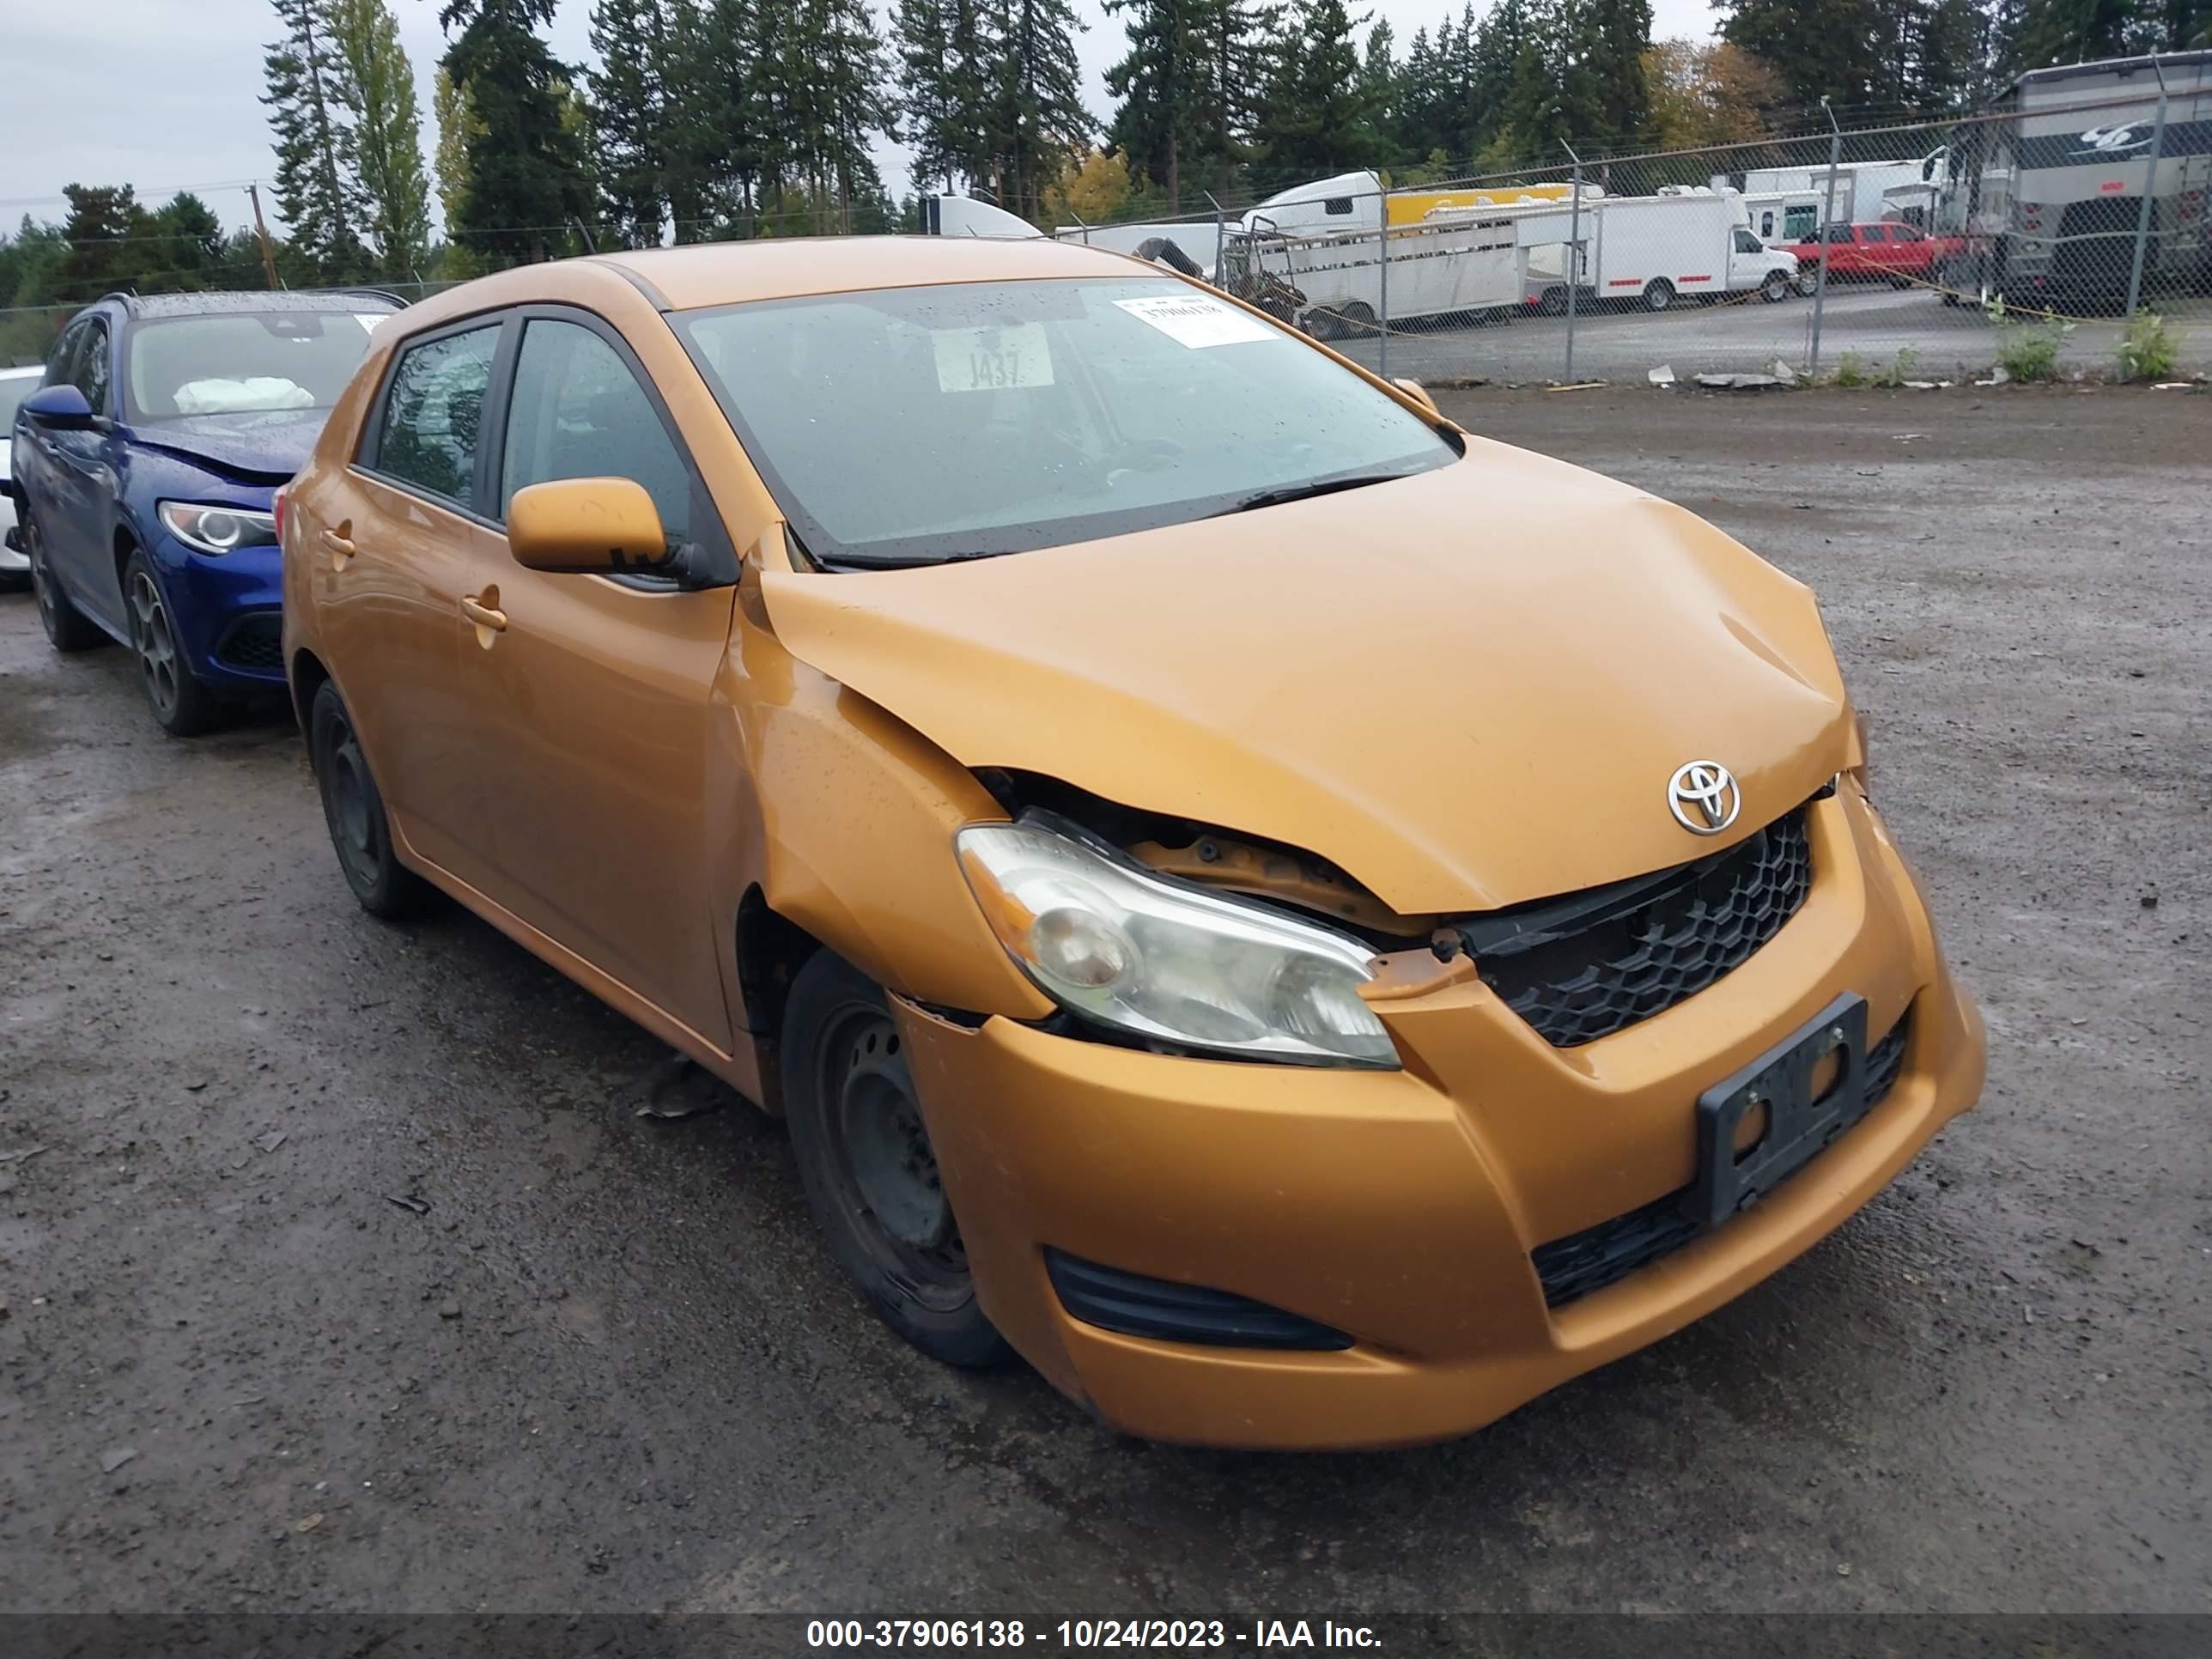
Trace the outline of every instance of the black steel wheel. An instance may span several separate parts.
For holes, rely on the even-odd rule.
[[[823,950],[808,961],[793,982],[785,1014],[782,1041],[786,1112],[803,1186],[833,1255],[884,1322],[912,1345],[945,1363],[973,1369],[1002,1363],[1012,1352],[979,1306],[959,1230],[943,1184],[902,1042],[882,989],[835,953]]]
[[[332,683],[319,685],[309,709],[308,732],[310,757],[331,842],[347,884],[365,911],[386,920],[397,920],[418,911],[432,892],[426,882],[398,861],[383,803],[343,699]]]
[[[125,613],[141,686],[157,723],[171,736],[190,736],[210,728],[223,711],[220,697],[196,678],[175,635],[163,592],[143,553],[133,552],[123,570]]]
[[[44,541],[37,520],[26,511],[19,526],[19,540],[29,563],[30,581],[43,629],[53,648],[63,653],[77,653],[107,642],[107,635],[81,613],[60,586],[49,565]]]

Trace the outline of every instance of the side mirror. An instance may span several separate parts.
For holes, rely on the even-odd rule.
[[[94,426],[96,416],[81,390],[73,385],[63,384],[45,387],[25,398],[20,410],[31,422],[50,430],[85,430]]]
[[[626,477],[600,477],[551,481],[518,489],[508,504],[507,533],[513,558],[526,568],[553,574],[647,574],[662,571],[674,562],[655,506],[644,487]]]
[[[1395,378],[1391,383],[1431,413],[1441,415],[1432,397],[1419,382],[1407,378]]]

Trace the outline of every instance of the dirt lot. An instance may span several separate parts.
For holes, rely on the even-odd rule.
[[[2179,393],[1816,394],[1725,400],[1641,391],[1458,396],[1451,407],[1478,428],[1620,473],[1707,514],[1821,590],[1838,647],[1874,725],[1876,788],[1926,880],[1954,958],[1987,1008],[1993,1053],[1986,1100],[1839,1235],[1727,1310],[1458,1444],[1389,1456],[1258,1458],[1146,1447],[1104,1433],[1020,1370],[976,1380],[934,1369],[867,1319],[814,1245],[781,1131],[740,1109],[666,1123],[633,1117],[620,1097],[660,1054],[653,1042],[462,914],[399,932],[358,914],[335,870],[295,735],[274,716],[188,744],[155,733],[118,652],[54,657],[23,597],[0,605],[0,1608],[897,1609],[931,1613],[1183,1614],[1234,1601],[1281,1608],[2206,1609],[2212,1431],[2212,1163],[2206,1128],[2212,855],[2212,398]]]

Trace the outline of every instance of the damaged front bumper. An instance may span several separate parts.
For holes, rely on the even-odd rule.
[[[1807,808],[1816,878],[1801,909],[1749,963],[1674,1007],[1579,1048],[1552,1047],[1474,976],[1449,974],[1379,1006],[1405,1064],[1392,1073],[1273,1066],[1151,1054],[1064,1036],[1000,1018],[969,1028],[902,1003],[897,1016],[984,1308],[1011,1342],[1054,1383],[1121,1430],[1151,1438],[1249,1447],[1378,1447],[1443,1438],[1477,1429],[1554,1385],[1677,1329],[1777,1270],[1859,1208],[1980,1091],[1984,1045],[1979,1015],[1943,967],[1920,895],[1870,806],[1850,787]],[[1893,1079],[1866,1114],[1753,1207],[1715,1228],[1682,1231],[1656,1256],[1563,1299],[1542,1253],[1666,1207],[1697,1176],[1698,1099],[1848,993],[1863,1000],[1870,1034],[1901,1033]],[[1180,1322],[1203,1341],[1130,1334]]]

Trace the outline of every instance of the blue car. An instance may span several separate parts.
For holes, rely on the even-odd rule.
[[[307,459],[328,414],[365,353],[372,329],[402,304],[390,295],[224,293],[149,297],[111,295],[75,317],[60,337],[38,390],[21,400],[13,425],[10,489],[42,623],[55,648],[69,653],[114,640],[131,648],[155,720],[173,736],[205,730],[241,695],[283,689],[280,636],[281,558],[272,503],[276,491]]]

